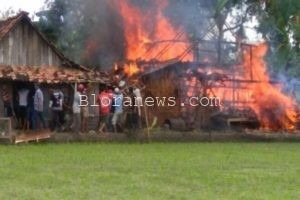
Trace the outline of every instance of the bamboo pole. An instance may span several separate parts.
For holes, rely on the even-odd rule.
[[[150,135],[149,123],[148,114],[147,106],[145,104],[144,108],[145,116],[147,131],[147,137],[149,142],[151,142]]]

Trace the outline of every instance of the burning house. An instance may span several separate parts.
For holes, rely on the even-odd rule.
[[[257,46],[245,45],[244,50],[243,63],[224,67],[215,65],[212,63],[190,62],[177,62],[160,67],[156,66],[152,69],[142,73],[142,79],[147,86],[145,91],[145,95],[156,96],[174,96],[178,98],[177,107],[169,108],[156,108],[153,115],[161,117],[160,122],[165,122],[165,120],[171,117],[181,117],[192,127],[211,127],[221,126],[223,129],[225,126],[238,125],[249,128],[260,128],[272,130],[294,130],[297,120],[297,105],[295,99],[281,92],[282,87],[280,83],[269,78],[264,59],[267,48],[265,44]],[[195,106],[190,100],[194,98],[207,97],[211,98],[215,97],[220,101],[220,105],[199,106]]]
[[[264,58],[268,49],[266,44],[249,45],[237,40],[237,42],[228,42],[208,40],[201,38],[191,39],[183,29],[173,26],[162,12],[167,5],[167,1],[159,2],[155,11],[157,15],[154,22],[152,21],[150,30],[147,22],[149,13],[144,13],[137,7],[126,1],[120,1],[116,6],[120,11],[123,20],[126,43],[126,61],[114,68],[120,69],[134,82],[139,81],[145,84],[144,96],[159,97],[175,96],[178,102],[175,107],[154,107],[149,110],[149,119],[157,118],[160,125],[167,123],[172,126],[172,121],[177,125],[180,118],[180,124],[185,124],[183,129],[202,128],[219,125],[223,128],[229,126],[236,125],[246,128],[260,128],[266,130],[285,130],[292,131],[296,129],[298,113],[298,106],[295,98],[282,92],[283,86],[281,82],[271,79]],[[221,102],[220,106],[211,107],[191,106],[189,99],[195,97],[217,97]],[[215,29],[211,28],[206,34],[208,39]]]
[[[250,45],[243,42],[237,35],[236,42],[226,42],[215,36],[218,25],[211,20],[206,32],[202,30],[203,36],[196,36],[189,34],[185,28],[171,22],[165,15],[164,11],[168,6],[168,0],[160,1],[156,0],[151,2],[152,9],[142,9],[132,1],[125,0],[123,1],[109,1],[109,5],[119,14],[118,23],[122,24],[124,41],[121,45],[124,49],[122,60],[116,61],[114,68],[113,84],[125,89],[130,84],[141,88],[143,97],[174,97],[176,102],[175,106],[154,106],[150,108],[145,108],[144,117],[148,126],[153,121],[157,121],[160,126],[166,124],[173,128],[177,127],[182,130],[217,127],[222,129],[232,126],[269,130],[295,130],[298,119],[298,106],[295,98],[281,91],[283,86],[281,82],[270,77],[264,59],[269,47],[265,44]],[[26,13],[21,13],[0,23],[0,82],[8,85],[12,96],[15,96],[16,87],[24,83],[31,84],[35,82],[43,83],[47,101],[49,99],[48,88],[50,84],[60,84],[67,89],[70,97],[72,92],[72,84],[83,82],[90,84],[90,93],[97,94],[99,83],[106,84],[110,82],[102,73],[90,70],[69,60],[56,49],[33,25]],[[206,106],[194,105],[198,99],[215,99],[212,107],[210,103]],[[99,44],[93,40],[86,46],[87,50],[99,48]],[[97,109],[91,108],[90,113],[94,116],[98,115]]]
[[[99,84],[108,84],[109,80],[104,73],[92,71],[67,59],[50,41],[46,39],[43,35],[32,23],[26,12],[20,12],[19,14],[0,22],[0,86],[6,85],[10,94],[16,102],[17,89],[21,87],[25,87],[32,88],[34,83],[41,83],[42,89],[44,93],[45,103],[44,107],[45,109],[46,118],[49,118],[49,109],[47,104],[49,101],[49,89],[55,85],[59,86],[61,90],[65,91],[65,96],[68,97],[68,104],[72,103],[73,92],[74,84],[79,83],[84,83],[89,84],[89,93],[97,93],[98,91]],[[0,104],[0,115],[3,116],[3,103],[1,97]],[[91,115],[96,115],[99,113],[94,109],[90,110]]]

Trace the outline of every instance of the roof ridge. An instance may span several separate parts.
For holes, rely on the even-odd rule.
[[[28,12],[24,11],[20,11],[19,13],[13,16],[11,16],[5,19],[1,20],[0,21],[4,23],[13,19],[19,18],[20,17],[27,16],[30,14]]]
[[[88,71],[91,69],[88,69],[88,68],[76,63],[77,62],[72,61],[63,54],[52,41],[51,41],[36,27],[28,16],[29,13],[25,11],[20,11],[17,15],[10,17],[5,20],[0,22],[0,40],[2,40],[22,19],[26,19],[29,24],[36,32],[49,46],[61,59],[63,61],[63,65],[65,65],[69,67],[73,67],[78,68],[82,70]]]
[[[17,15],[9,17],[6,19],[1,21],[0,28],[0,40],[16,25],[19,21],[20,20],[24,18],[24,17],[28,17],[28,15],[29,13],[25,11],[20,11]]]

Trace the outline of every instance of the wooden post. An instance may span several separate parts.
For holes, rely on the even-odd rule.
[[[234,81],[232,83],[232,107],[235,108],[235,107],[236,95],[235,97],[236,93],[236,82]],[[233,79],[234,80],[235,80],[236,76],[234,68],[232,71],[233,75],[232,73]]]
[[[252,81],[253,79],[253,51],[252,53],[253,49],[251,45],[250,47],[250,69],[251,67],[250,75]]]
[[[147,106],[146,105],[144,106],[145,116],[147,130],[147,134],[148,140],[150,142],[151,141],[150,137],[149,122],[148,115]]]

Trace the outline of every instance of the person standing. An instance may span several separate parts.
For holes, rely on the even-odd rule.
[[[52,90],[50,97],[49,107],[52,111],[52,130],[55,131],[59,131],[61,128],[60,116],[60,112],[62,109],[62,97],[60,91],[59,92],[56,88],[55,90]]]
[[[18,91],[19,108],[19,111],[18,111],[20,119],[20,128],[24,130],[28,129],[27,128],[27,114],[28,98],[29,90],[25,88],[23,88]]]
[[[81,97],[80,97],[82,90],[83,92],[84,86],[81,84],[80,83],[77,87],[75,92],[74,92],[73,109],[73,123],[72,127],[73,131],[77,134],[80,133],[81,125],[81,112],[80,101]]]
[[[62,122],[63,126],[62,131],[66,131],[71,130],[72,124],[73,126],[73,122],[72,113],[73,113],[72,106],[73,102],[71,102],[72,98],[71,97],[65,88],[62,92],[63,92],[63,97],[64,97],[63,101],[62,120],[63,120]]]
[[[37,123],[38,119],[40,120],[44,129],[46,129],[46,126],[43,114],[44,106],[43,107],[44,102],[44,98],[42,90],[40,88],[39,84],[35,84],[34,104],[34,116],[33,125],[33,129],[36,129],[37,127]]]
[[[98,96],[98,99],[97,99],[99,106],[99,133],[103,133],[105,128],[107,130],[109,124],[110,114],[112,100],[112,96],[109,94],[107,90],[103,90]]]
[[[34,88],[31,88],[28,95],[27,104],[27,117],[26,115],[27,121],[27,129],[33,129],[34,113],[34,96],[35,92]]]
[[[59,94],[61,99],[60,101],[60,105],[58,114],[60,126],[61,126],[61,130],[64,130],[65,118],[65,114],[64,110],[65,111],[64,107],[65,101],[65,96],[63,91],[59,89],[58,88],[58,92]]]
[[[114,128],[114,131],[116,134],[117,130],[117,125],[121,118],[123,113],[123,95],[119,88],[115,88],[114,92],[115,92],[114,96],[113,97],[113,102],[114,112],[112,120],[112,124]]]

